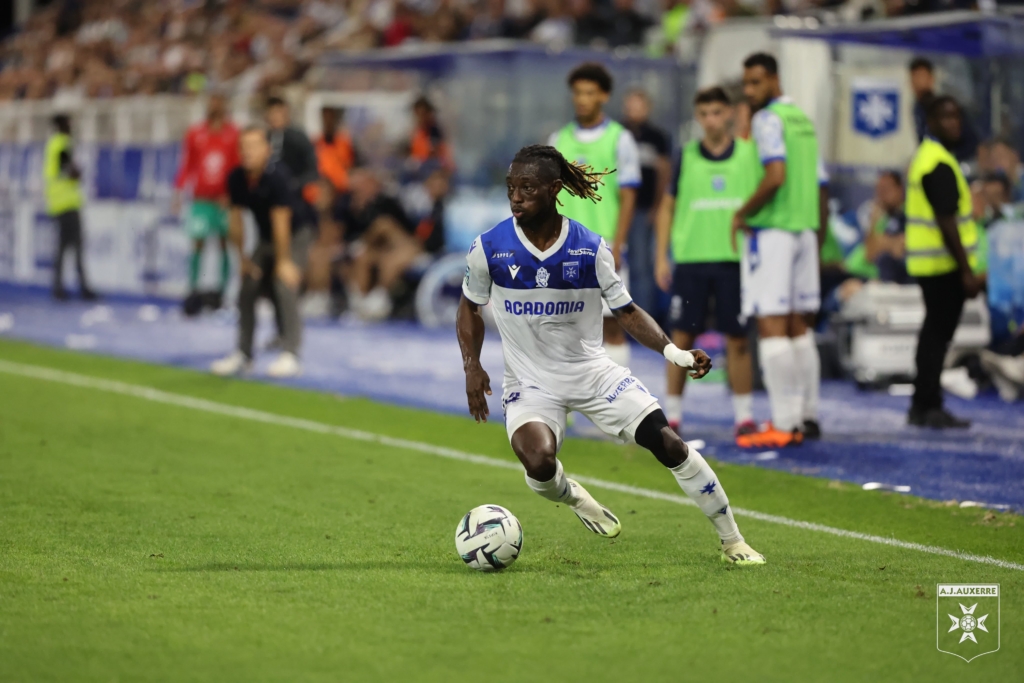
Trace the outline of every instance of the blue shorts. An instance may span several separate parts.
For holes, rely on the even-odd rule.
[[[741,265],[735,262],[677,263],[673,278],[673,296],[670,311],[670,318],[672,329],[695,335],[701,334],[710,327],[727,336],[744,337],[747,333],[745,324],[741,322]],[[713,312],[713,321],[709,326],[709,314]]]

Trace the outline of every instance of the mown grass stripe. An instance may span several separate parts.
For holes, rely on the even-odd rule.
[[[425,443],[232,405],[122,382],[77,374],[45,367],[0,360],[0,371],[13,375],[113,393],[235,418],[293,428],[418,452],[475,464],[521,471],[518,463]],[[825,525],[734,507],[735,515],[784,526],[874,543],[1018,571],[1024,571],[1024,565],[1006,560],[832,527]],[[695,505],[690,499],[682,495],[663,492],[575,474],[569,474],[578,481],[591,487],[684,505]]]

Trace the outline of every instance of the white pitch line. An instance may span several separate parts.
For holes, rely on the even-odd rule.
[[[522,471],[518,463],[414,441],[236,406],[122,382],[97,378],[43,367],[0,360],[0,371],[8,374],[119,394],[161,403],[268,424],[290,427],[307,431],[414,451],[470,463],[513,470]],[[1024,572],[1024,564],[937,547],[843,529],[735,507],[735,515],[775,524],[942,556]],[[597,488],[684,505],[695,505],[685,496],[632,486],[586,476],[571,475],[580,482]]]

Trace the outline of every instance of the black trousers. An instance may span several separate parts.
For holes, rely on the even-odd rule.
[[[960,272],[955,272],[944,275],[917,278],[923,294],[926,314],[919,336],[916,357],[917,374],[914,383],[915,389],[912,402],[913,409],[924,410],[942,408],[943,400],[940,378],[946,354],[960,320],[965,301],[965,295]]]
[[[83,256],[83,244],[80,214],[79,210],[70,210],[54,217],[58,227],[58,238],[57,249],[54,260],[53,291],[58,292],[63,291],[63,262],[65,253],[70,249],[74,250],[79,287],[84,292],[89,291],[84,269]]]

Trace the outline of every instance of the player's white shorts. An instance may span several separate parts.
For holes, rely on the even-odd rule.
[[[759,229],[746,239],[741,268],[742,308],[743,318],[818,312],[820,305],[819,253],[816,233],[812,230],[797,232],[778,229]]]
[[[617,274],[628,289],[629,283],[629,268],[624,257],[621,261],[621,265],[617,272]],[[612,318],[614,316],[607,302],[602,296],[602,310],[604,318]]]
[[[548,426],[555,435],[559,450],[565,435],[567,414],[571,411],[579,412],[587,417],[604,432],[623,442],[633,442],[640,419],[660,408],[657,400],[640,381],[627,372],[616,383],[609,386],[603,394],[586,400],[562,400],[543,388],[525,383],[511,384],[504,389],[502,402],[509,441],[518,428],[529,422],[540,422]]]

